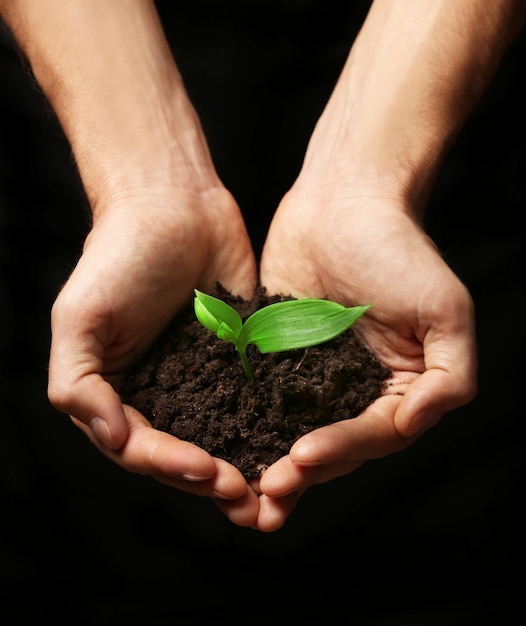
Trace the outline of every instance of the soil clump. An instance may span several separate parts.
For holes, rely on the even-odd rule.
[[[252,382],[246,379],[239,355],[232,344],[219,339],[198,322],[191,303],[178,313],[141,361],[129,372],[120,392],[123,401],[137,409],[158,429],[190,442],[237,467],[248,480],[258,478],[263,470],[288,453],[294,442],[309,431],[334,422],[354,418],[383,393],[391,372],[360,342],[351,328],[335,339],[317,346],[278,353],[261,354],[255,346],[248,345],[247,354],[254,376]],[[289,298],[281,296],[268,296],[261,287],[250,301],[234,296],[219,284],[213,293],[236,309],[244,321],[254,311],[268,304]]]

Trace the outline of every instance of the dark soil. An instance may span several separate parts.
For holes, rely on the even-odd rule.
[[[190,442],[237,467],[248,480],[259,477],[261,471],[288,453],[293,443],[304,434],[327,424],[355,417],[381,395],[391,374],[356,337],[351,328],[335,339],[319,346],[279,353],[261,354],[254,346],[248,345],[247,355],[255,378],[251,381],[246,380],[239,355],[231,343],[220,340],[198,322],[191,304],[178,314],[143,359],[129,374],[121,391],[123,401],[137,409],[158,429]],[[268,297],[262,288],[250,302],[234,296],[218,285],[215,294],[235,308],[243,319],[262,306],[287,298],[276,296]]]

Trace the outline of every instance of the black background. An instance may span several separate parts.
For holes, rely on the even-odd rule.
[[[521,218],[526,206],[525,35],[520,35],[446,160],[429,203],[426,226],[447,261],[468,286],[476,303],[480,366],[478,398],[469,405],[453,411],[407,451],[367,464],[350,476],[308,490],[282,530],[268,535],[233,526],[208,500],[184,494],[118,468],[97,452],[65,416],[49,406],[46,393],[50,309],[56,294],[74,266],[89,225],[89,215],[67,145],[52,114],[4,32],[0,40],[0,506],[0,612],[37,623],[106,624],[261,624],[353,624],[426,625],[473,624],[483,617],[503,624],[522,605],[524,444],[522,436],[525,335],[524,241]],[[298,173],[306,143],[370,2],[272,1],[251,3],[175,2],[157,2],[186,85],[201,117],[219,173],[242,207],[257,251],[275,207]]]

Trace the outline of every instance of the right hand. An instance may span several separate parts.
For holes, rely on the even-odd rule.
[[[236,468],[211,456],[202,449],[152,428],[146,418],[130,407],[123,406],[114,386],[128,369],[148,348],[174,315],[191,298],[193,287],[210,290],[218,280],[233,292],[248,298],[252,295],[256,282],[255,260],[242,217],[232,196],[222,186],[195,194],[178,188],[166,192],[130,193],[122,194],[97,211],[97,216],[78,263],[55,301],[52,312],[52,339],[49,368],[49,399],[56,408],[70,415],[73,421],[105,455],[127,470],[152,476],[159,481],[183,490],[224,500],[235,500],[229,518],[241,525],[251,525],[257,516],[258,500]]]

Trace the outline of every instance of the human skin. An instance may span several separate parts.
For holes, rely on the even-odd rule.
[[[326,297],[346,305],[375,304],[354,327],[361,339],[393,373],[392,385],[384,396],[356,418],[319,429],[302,437],[286,456],[269,468],[260,480],[260,512],[257,526],[272,531],[280,526],[306,488],[345,475],[367,461],[404,449],[448,412],[470,401],[476,393],[477,371],[474,307],[468,290],[452,272],[421,226],[426,202],[445,153],[492,76],[504,52],[524,22],[526,2],[440,1],[436,2],[375,0],[329,101],[313,133],[300,175],[277,209],[262,254],[261,281],[271,293],[291,293],[297,297]]]
[[[448,268],[420,225],[426,200],[443,156],[492,75],[517,30],[524,3],[442,0],[430,4],[425,0],[375,0],[333,94],[313,134],[300,176],[276,211],[262,256],[261,281],[271,291],[329,298],[348,304],[375,303],[355,327],[363,339],[395,373],[392,394],[382,398],[354,420],[315,431],[299,440],[288,455],[268,469],[259,483],[248,486],[237,469],[188,443],[153,429],[146,418],[122,403],[112,385],[146,349],[197,287],[205,291],[218,280],[231,290],[249,298],[257,281],[255,260],[237,204],[216,175],[203,133],[163,34],[153,3],[147,0],[91,0],[87,2],[0,0],[0,11],[13,32],[69,140],[92,209],[93,225],[78,263],[53,305],[48,397],[56,408],[69,415],[103,453],[129,471],[145,474],[179,489],[212,498],[233,523],[271,533],[282,526],[307,487],[356,470],[364,461],[402,450],[448,411],[470,400],[476,391],[476,361],[472,302],[466,289]]]
[[[69,2],[54,0],[44,3],[21,0],[15,3],[0,1],[2,15],[14,34],[69,141],[92,210],[93,224],[78,262],[53,305],[48,394],[53,406],[70,416],[104,454],[129,471],[150,475],[159,481],[185,491],[214,498],[236,499],[237,505],[230,517],[235,524],[251,525],[257,517],[258,500],[238,469],[197,447],[156,430],[136,410],[122,405],[113,385],[154,340],[177,311],[188,301],[196,287],[208,292],[219,279],[227,288],[250,298],[257,280],[255,258],[238,205],[217,176],[196,112],[190,102],[162,30],[153,2],[142,0],[97,0]]]

